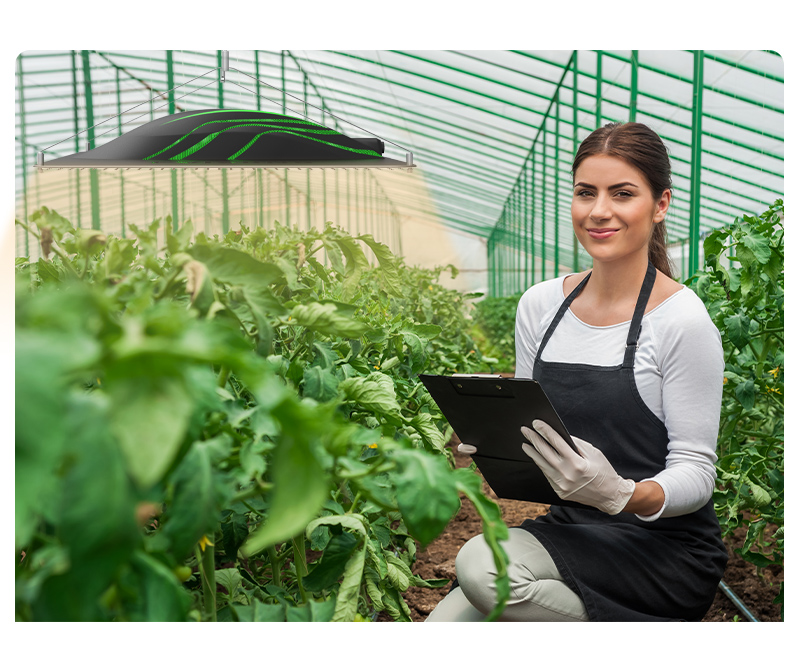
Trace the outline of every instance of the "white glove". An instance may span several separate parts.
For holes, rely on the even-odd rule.
[[[539,420],[535,420],[531,423],[535,431],[525,427],[521,428],[522,434],[534,445],[522,444],[523,451],[535,461],[558,496],[565,500],[569,500],[592,506],[611,515],[620,513],[634,493],[635,482],[619,476],[602,452],[584,440],[572,437],[581,455],[576,454],[551,426]]]
[[[457,452],[461,454],[467,455],[471,455],[477,453],[477,447],[467,444],[460,443],[457,448]]]

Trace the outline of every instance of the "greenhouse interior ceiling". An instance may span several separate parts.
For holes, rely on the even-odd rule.
[[[497,295],[514,294],[543,279],[588,267],[591,261],[575,240],[570,217],[571,163],[580,141],[606,122],[641,121],[654,129],[667,144],[672,161],[674,196],[667,219],[669,251],[677,276],[686,279],[701,265],[703,236],[745,214],[758,214],[784,194],[784,78],[782,58],[773,51],[734,50],[358,51],[259,50],[227,51],[150,50],[146,51],[65,50],[24,52],[16,59],[16,218],[24,223],[42,205],[57,211],[76,225],[122,236],[157,219],[174,230],[191,220],[194,232],[221,233],[234,229],[286,225],[322,229],[328,221],[353,233],[370,233],[412,264],[431,266],[451,264],[461,272],[452,281],[461,288]],[[37,163],[95,149],[151,121],[179,112],[248,110],[296,117],[351,138],[379,138],[389,159],[413,161],[413,168],[303,167],[112,168],[37,168]],[[39,243],[23,228],[16,228],[16,255],[37,257]]]

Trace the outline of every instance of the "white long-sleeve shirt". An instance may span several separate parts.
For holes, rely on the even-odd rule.
[[[705,504],[712,494],[715,480],[716,447],[721,406],[724,360],[720,335],[699,298],[685,286],[644,315],[634,366],[635,383],[645,404],[665,424],[669,438],[666,468],[648,480],[656,481],[664,490],[665,502],[660,511],[650,516],[638,516],[645,521],[691,513]],[[582,321],[568,309],[543,351],[542,361],[611,366],[622,364],[630,321],[607,326],[593,326]],[[564,276],[536,284],[526,291],[519,302],[516,319],[516,377],[531,378],[538,347],[552,319],[565,298],[563,288]]]

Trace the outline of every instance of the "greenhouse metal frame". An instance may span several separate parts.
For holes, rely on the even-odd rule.
[[[118,51],[72,50],[22,53],[17,60],[17,178],[16,217],[22,221],[43,204],[57,210],[77,225],[125,236],[131,229],[164,217],[164,227],[176,229],[188,220],[207,233],[279,223],[317,229],[329,221],[354,233],[371,233],[402,255],[415,242],[402,240],[402,221],[438,223],[454,235],[479,240],[485,247],[485,287],[488,295],[512,295],[539,281],[588,267],[590,259],[577,243],[570,220],[571,163],[578,145],[593,129],[609,121],[642,121],[656,130],[668,145],[673,163],[674,199],[668,215],[668,242],[677,277],[686,278],[702,265],[702,241],[706,234],[744,214],[759,213],[783,194],[783,61],[777,53],[766,51],[272,51],[230,51],[231,72],[224,81],[216,71],[222,66],[222,51]],[[402,171],[277,169],[197,170],[103,170],[33,171],[39,152],[59,156],[93,148],[152,119],[185,110],[208,108],[245,108],[301,115],[351,136],[373,133],[387,141],[387,156],[408,148],[418,166],[411,175]],[[18,227],[17,255],[37,255],[35,239]]]

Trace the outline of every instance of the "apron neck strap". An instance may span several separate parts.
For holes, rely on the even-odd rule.
[[[562,303],[558,311],[552,320],[538,348],[536,358],[537,362],[540,358],[543,350],[553,333],[556,327],[563,317],[570,305],[583,289],[591,276],[591,270],[587,275],[572,291]]]
[[[634,356],[635,352],[638,347],[638,340],[641,333],[643,316],[656,279],[656,268],[652,263],[648,261],[648,268],[637,301],[627,338],[625,356],[623,364],[624,367],[633,367]]]
[[[656,279],[656,267],[648,260],[648,268],[639,294],[628,334],[623,367],[633,368],[634,356],[638,343],[638,339],[641,332],[643,315]],[[584,288],[592,273],[590,271],[587,275],[572,291],[562,303],[558,311],[553,318],[537,350],[536,361],[540,360],[542,352],[562,318],[571,304]]]

